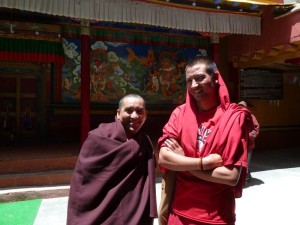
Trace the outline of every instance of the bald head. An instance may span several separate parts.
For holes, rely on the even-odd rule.
[[[123,106],[124,108],[124,103],[127,98],[140,99],[143,103],[145,108],[145,102],[143,98],[139,95],[135,94],[129,94],[127,95],[126,95],[120,99],[119,104],[119,108],[120,110]]]

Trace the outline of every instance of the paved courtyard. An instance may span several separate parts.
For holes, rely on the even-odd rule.
[[[253,180],[247,184],[244,190],[242,198],[237,199],[237,210],[236,208],[237,218],[236,225],[300,225],[300,219],[300,148],[290,149],[272,151],[256,152],[253,153],[251,168]],[[66,225],[66,213],[68,197],[53,198],[43,199],[37,215],[35,221],[34,225]],[[0,194],[31,191],[38,190],[57,190],[68,189],[70,186],[61,186],[57,187],[52,187],[17,189],[6,190],[4,189],[0,190]],[[160,202],[160,178],[157,178],[156,188],[157,190],[157,201]],[[154,225],[158,225],[157,220]]]

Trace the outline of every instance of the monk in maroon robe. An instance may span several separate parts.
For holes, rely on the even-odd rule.
[[[88,137],[82,147],[71,182],[70,192],[68,206],[67,225],[97,225],[101,224],[122,225],[144,225],[153,224],[153,220],[157,215],[155,188],[155,157],[150,139],[139,131],[146,119],[145,101],[140,96],[131,94],[124,97],[120,101],[115,122],[100,124],[98,128],[90,132]]]

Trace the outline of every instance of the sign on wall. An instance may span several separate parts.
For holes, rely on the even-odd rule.
[[[258,70],[250,69],[252,70],[240,70],[240,98],[243,99],[279,99],[283,98],[283,73],[280,71]]]
[[[186,90],[184,70],[187,60],[199,54],[206,54],[205,49],[194,49],[144,45],[114,42],[107,42],[97,41],[91,43],[91,75],[90,92],[91,102],[100,103],[117,103],[121,97],[129,93],[135,93],[141,95],[146,99],[148,104],[180,104],[184,102]],[[63,68],[62,77],[63,81],[62,88],[62,102],[67,103],[80,102],[80,76],[81,72],[80,63],[81,58],[80,53],[80,42],[76,39],[63,39],[63,44],[66,57],[66,62]]]

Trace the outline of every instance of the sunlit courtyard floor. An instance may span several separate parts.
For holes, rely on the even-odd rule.
[[[284,149],[273,151],[253,152],[252,162],[250,167],[252,172],[252,181],[246,185],[244,189],[242,198],[236,199],[237,205],[236,211],[237,217],[236,225],[300,225],[300,215],[299,211],[300,205],[300,148]],[[64,196],[43,199],[35,219],[34,225],[65,225],[66,221],[67,199],[68,201],[67,191]],[[64,190],[68,190],[70,186],[55,186],[53,187],[35,187],[23,189],[0,189],[0,196],[10,194],[17,192],[21,192],[25,193],[29,191],[52,190],[52,194],[56,189],[58,193]],[[160,202],[160,177],[158,177],[156,185],[157,193],[157,201]],[[158,224],[156,219],[155,224]]]

